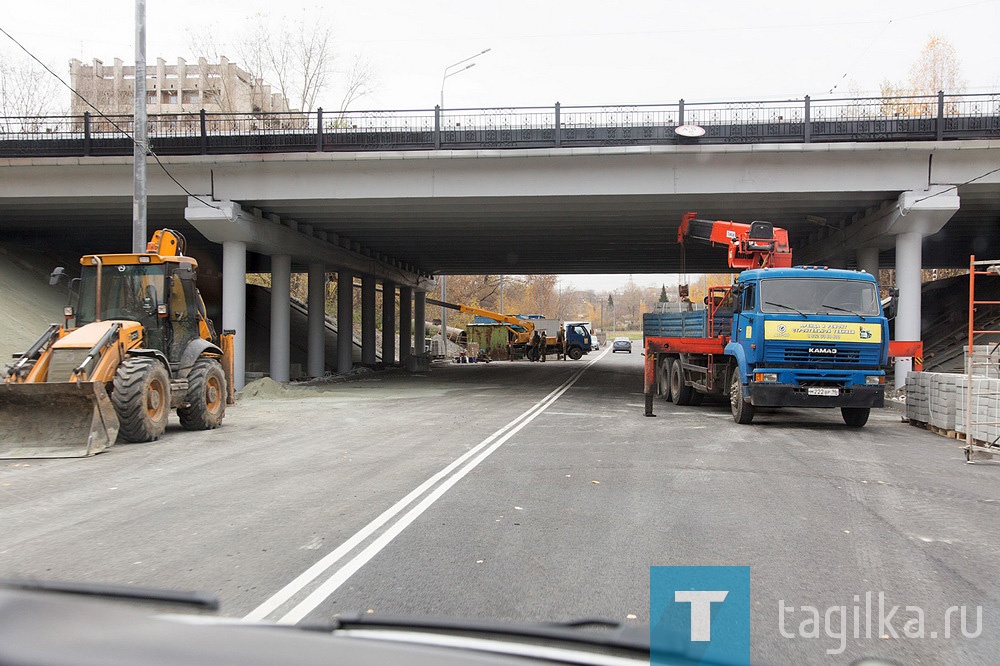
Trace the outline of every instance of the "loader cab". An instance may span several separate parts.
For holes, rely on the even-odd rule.
[[[99,320],[126,320],[135,321],[143,325],[144,347],[163,351],[171,362],[176,362],[189,342],[195,338],[202,337],[201,324],[204,318],[199,307],[200,299],[196,287],[196,266],[188,257],[177,260],[150,255],[106,255],[84,257],[81,261],[82,267],[78,304],[75,313],[77,327]]]
[[[103,262],[99,265],[83,265],[81,272],[80,293],[76,314],[76,325],[81,326],[95,321],[120,319],[136,321],[155,328],[159,308],[164,292],[166,274],[162,264],[144,264],[128,265]]]

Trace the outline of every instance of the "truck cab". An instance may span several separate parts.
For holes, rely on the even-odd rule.
[[[569,357],[575,360],[582,358],[582,356],[589,353],[593,347],[593,338],[591,330],[590,322],[565,322],[564,327],[566,346],[566,352]]]
[[[888,353],[888,324],[881,307],[878,284],[869,273],[820,267],[750,269],[741,274],[732,289],[733,307],[731,331],[724,353],[733,360],[729,389],[735,419],[749,422],[754,407],[840,407],[847,424],[859,426],[867,421],[870,408],[883,406],[885,375]]]

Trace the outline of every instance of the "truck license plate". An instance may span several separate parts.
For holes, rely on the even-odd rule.
[[[807,391],[808,395],[813,396],[830,396],[835,397],[839,395],[839,389],[835,387],[809,387]]]

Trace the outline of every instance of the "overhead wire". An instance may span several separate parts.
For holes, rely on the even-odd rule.
[[[949,186],[940,191],[930,195],[917,199],[913,201],[914,204],[933,198],[972,183],[995,173],[1000,172],[1000,166],[980,175],[958,184]]]
[[[913,14],[901,17],[890,18],[853,63],[830,89],[827,94],[832,94],[842,81],[847,77],[849,73],[855,69],[875,43],[879,40],[892,23],[896,21],[904,21],[936,14],[955,11],[975,6],[996,3],[1000,0],[978,0],[980,1],[930,11],[917,14]],[[864,21],[857,24],[874,23],[871,21]]]
[[[142,144],[131,134],[93,104],[89,100],[57,74],[7,31],[0,27],[0,32],[16,45],[84,103],[123,135],[136,146],[140,148],[144,154],[152,157],[167,176],[171,180],[183,191],[189,196],[207,206],[222,211],[221,207],[203,199],[189,190],[173,176],[157,155],[148,144]]]
[[[890,18],[875,37],[862,52],[850,67],[846,69],[841,77],[830,89],[827,94],[832,94],[843,80],[845,80],[850,72],[855,69],[871,48],[894,21]]]

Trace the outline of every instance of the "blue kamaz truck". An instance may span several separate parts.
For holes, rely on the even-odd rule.
[[[728,397],[735,422],[749,425],[757,407],[802,407],[839,408],[846,424],[859,428],[867,422],[871,408],[883,406],[889,346],[887,318],[883,314],[877,281],[867,272],[803,266],[743,270],[732,286],[711,289],[703,310],[644,314],[646,416],[652,416],[653,399],[656,394],[678,405],[698,404],[705,394]]]

